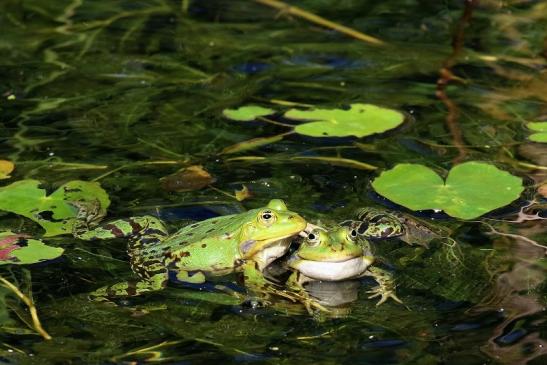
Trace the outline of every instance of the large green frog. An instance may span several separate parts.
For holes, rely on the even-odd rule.
[[[375,260],[369,242],[359,237],[359,233],[351,227],[342,226],[329,230],[318,228],[313,229],[303,241],[299,248],[288,260],[288,266],[294,270],[287,282],[288,287],[300,293],[304,292],[304,284],[313,281],[339,281],[357,278],[365,276],[372,276],[379,285],[367,292],[371,294],[368,298],[381,297],[377,305],[384,303],[389,297],[398,302],[402,303],[395,293],[395,286],[393,278],[389,272],[377,267],[373,266]]]
[[[274,199],[265,207],[238,214],[216,217],[189,225],[170,235],[161,221],[155,217],[147,216],[117,220],[92,229],[88,227],[89,220],[94,219],[92,214],[81,207],[73,232],[76,237],[85,240],[91,240],[117,238],[129,238],[128,251],[131,267],[139,279],[122,282],[101,288],[92,293],[91,297],[95,299],[135,296],[162,289],[167,285],[169,271],[175,271],[178,280],[191,283],[203,283],[207,276],[225,275],[234,272],[242,272],[247,286],[261,290],[270,285],[261,272],[267,265],[287,252],[292,237],[305,229],[306,221],[298,214],[288,210],[282,200]]]

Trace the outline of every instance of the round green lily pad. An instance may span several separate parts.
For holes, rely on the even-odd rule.
[[[227,109],[223,110],[223,114],[226,118],[237,121],[251,121],[257,119],[258,117],[270,115],[275,113],[276,111],[272,109],[266,108],[259,106],[251,105],[243,106],[236,109]]]
[[[445,181],[434,171],[425,166],[417,164],[399,164],[392,169],[384,172],[372,182],[372,186],[378,193],[396,203],[413,210],[424,210],[429,209],[442,210],[450,216],[465,219],[474,219],[488,212],[508,204],[518,198],[524,189],[521,179],[490,164],[479,162],[466,162],[451,169]]]
[[[547,122],[531,122],[526,124],[527,127],[532,130],[540,133],[534,133],[529,136],[529,138],[531,141],[543,143],[547,143]]]
[[[315,137],[341,137],[350,136],[363,137],[378,133],[382,133],[398,126],[404,122],[405,118],[404,114],[398,111],[369,104],[355,103],[357,104],[351,104],[349,109],[317,109],[305,110],[291,109],[284,114],[285,118],[296,120],[307,120],[312,122],[304,123],[296,126],[295,131],[300,134]]]

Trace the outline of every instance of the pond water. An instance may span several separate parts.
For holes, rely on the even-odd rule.
[[[64,234],[43,238],[45,243],[66,249],[60,259],[27,266],[2,266],[0,274],[34,299],[42,325],[53,339],[47,341],[35,332],[26,306],[8,288],[0,287],[1,364],[132,364],[152,362],[171,364],[233,363],[394,364],[544,364],[547,360],[545,226],[547,145],[530,141],[526,123],[547,119],[547,4],[542,1],[396,1],[310,0],[289,2],[302,10],[276,8],[280,1],[121,0],[117,1],[3,0],[0,4],[0,159],[14,162],[15,169],[1,186],[25,179],[37,179],[49,193],[70,180],[98,181],[110,197],[107,220],[149,214],[161,218],[172,232],[191,221],[263,207],[271,198],[280,198],[311,222],[338,222],[348,218],[357,207],[374,206],[403,213],[429,225],[441,236],[426,245],[410,245],[394,238],[372,243],[383,267],[393,273],[403,305],[390,300],[380,306],[366,294],[375,283],[368,279],[313,288],[339,305],[328,314],[308,314],[303,306],[279,299],[259,308],[210,289],[212,285],[191,286],[173,283],[163,291],[121,301],[116,306],[88,301],[87,295],[99,287],[132,277],[124,240],[85,242]],[[522,178],[525,189],[519,199],[479,218],[461,220],[433,210],[411,211],[376,194],[370,182],[399,163],[423,164],[445,177],[452,167],[465,161],[483,161]],[[364,137],[312,137],[291,132],[296,122],[280,115],[292,107],[344,108],[353,103],[372,104],[404,112],[405,122],[393,130]],[[275,109],[279,113],[266,120],[243,122],[225,119],[223,110],[251,104]],[[45,232],[28,218],[0,211],[0,231],[24,232],[40,239]],[[215,180],[209,187],[192,180],[183,192],[176,178],[161,179],[191,165],[201,165]],[[225,276],[216,281],[243,293],[238,277]],[[240,202],[233,194],[245,186],[252,194]],[[318,25],[310,13],[333,22]],[[337,24],[352,28],[349,35],[335,29]],[[488,186],[479,195],[495,194],[496,186]],[[358,38],[359,31],[380,41]]]

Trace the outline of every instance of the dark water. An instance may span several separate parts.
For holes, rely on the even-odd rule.
[[[54,339],[45,342],[24,324],[29,321],[24,305],[2,291],[0,359],[1,364],[92,364],[161,362],[170,364],[233,363],[394,364],[543,364],[547,359],[545,256],[545,224],[541,219],[508,224],[525,203],[536,197],[535,213],[546,206],[535,192],[546,176],[546,145],[528,142],[525,122],[547,118],[546,42],[547,4],[541,1],[486,1],[466,7],[462,1],[299,1],[292,4],[385,41],[383,46],[371,45],[252,1],[87,1],[3,0],[0,5],[0,159],[10,159],[17,166],[10,180],[39,179],[51,191],[71,179],[99,181],[112,200],[108,218],[147,214],[159,215],[173,230],[187,222],[261,206],[271,198],[281,198],[310,220],[343,220],[356,207],[371,205],[397,208],[373,193],[370,182],[379,172],[292,158],[301,156],[349,158],[387,169],[401,162],[421,163],[446,173],[463,148],[465,159],[490,162],[525,179],[527,187],[521,200],[478,221],[464,222],[438,215],[431,223],[449,234],[457,243],[436,242],[429,247],[411,246],[395,240],[378,243],[376,248],[398,280],[398,294],[405,306],[390,302],[378,307],[366,297],[371,281],[319,289],[338,293],[341,301],[359,300],[341,307],[334,318],[314,318],[298,306],[283,303],[256,309],[220,294],[173,285],[166,290],[113,307],[87,301],[86,294],[100,286],[131,276],[123,241],[85,243],[64,235],[47,239],[48,243],[66,248],[64,256],[48,264],[2,269],[2,274],[33,294],[43,325]],[[221,110],[251,103],[282,108],[288,102],[335,108],[359,101],[403,110],[409,118],[403,127],[382,135],[364,138],[321,139],[288,134],[281,141],[232,155],[220,154],[224,148],[246,140],[286,133],[287,127],[263,122],[237,123],[223,119]],[[189,192],[167,192],[158,179],[191,164],[201,164],[217,179],[213,187]],[[22,217],[0,212],[0,228],[42,234],[40,228]],[[229,195],[244,184],[254,195],[241,203]],[[443,66],[455,75],[445,88],[437,86]],[[241,156],[267,157],[260,160],[233,160]],[[447,128],[447,118],[455,119],[456,130]],[[454,139],[459,133],[464,144],[456,149]],[[432,213],[416,214],[427,221]]]

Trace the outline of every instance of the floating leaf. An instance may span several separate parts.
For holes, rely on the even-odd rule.
[[[45,190],[39,187],[40,182],[36,180],[22,180],[7,186],[0,188],[0,210],[3,210],[21,215],[31,219],[39,224],[46,230],[45,236],[53,236],[61,234],[70,233],[72,220],[78,211],[69,202],[93,202],[98,201],[100,204],[100,214],[104,214],[110,202],[107,194],[98,183],[94,182],[76,181],[71,181],[60,187],[50,195],[47,195]]]
[[[250,121],[254,120],[259,117],[274,114],[276,111],[272,109],[266,108],[259,106],[250,105],[248,106],[243,106],[239,108],[235,109],[227,109],[223,110],[223,115],[227,118],[232,120],[241,121]]]
[[[192,165],[194,166],[185,167],[172,174],[160,179],[163,189],[169,191],[182,192],[198,190],[203,188],[213,183],[216,179],[200,165]]]
[[[10,176],[9,174],[14,170],[14,166],[13,162],[6,160],[0,160],[0,180],[10,178]]]
[[[248,150],[260,147],[269,144],[277,142],[283,139],[284,134],[280,134],[282,135],[277,135],[269,137],[261,137],[248,140],[229,146],[225,148],[221,151],[221,154],[230,154]]]
[[[534,133],[529,136],[529,140],[536,142],[547,143],[547,122],[531,122],[526,124],[527,127],[532,130],[536,131],[540,133]]]
[[[9,231],[4,232],[0,232],[0,265],[13,264],[31,264],[53,259],[61,256],[64,250],[62,248],[58,248],[45,245],[42,241],[30,238],[29,236],[22,234],[16,234]]]
[[[352,104],[348,110],[340,109],[320,109],[302,110],[292,109],[286,112],[283,116],[289,119],[300,120],[313,120],[313,122],[305,123],[296,126],[295,131],[300,134],[316,137],[341,137],[350,136],[363,137],[377,133],[381,133],[394,128],[402,124],[405,119],[404,114],[398,111],[369,104]]]
[[[522,180],[490,164],[479,162],[468,162],[456,166],[450,171],[445,183],[439,175],[427,167],[419,164],[400,164],[388,171],[383,172],[372,184],[373,188],[380,194],[391,200],[412,210],[419,210],[434,209],[443,210],[451,216],[464,219],[474,219],[492,210],[508,204],[518,198],[523,190]]]

